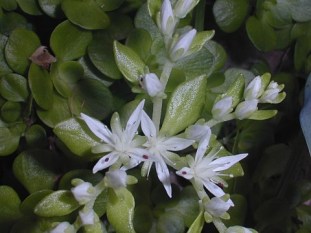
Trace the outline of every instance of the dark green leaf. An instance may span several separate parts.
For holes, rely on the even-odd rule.
[[[16,9],[17,8],[17,4],[16,0],[0,0],[0,6],[4,9],[8,11],[11,11]]]
[[[20,210],[26,215],[33,215],[34,213],[35,206],[45,197],[53,192],[52,190],[40,190],[38,191],[33,193],[23,200],[22,205],[21,203]]]
[[[185,225],[182,217],[180,214],[173,211],[168,211],[163,214],[160,217],[157,224],[157,233],[168,233],[166,232],[175,233],[183,233],[185,230]]]
[[[26,13],[32,15],[41,15],[42,13],[37,1],[35,0],[16,0],[20,8]]]
[[[146,30],[142,29],[134,29],[129,35],[127,39],[126,44],[128,46],[132,49],[145,61],[147,60],[148,56],[150,56],[150,51],[152,43],[152,39],[150,35]]]
[[[37,35],[33,32],[29,30],[23,29],[15,29],[11,34],[5,48],[5,56],[8,63],[11,68],[12,69],[16,72],[22,75],[26,73],[28,68],[30,64],[30,62],[29,58],[33,53],[40,45],[40,41]]]
[[[29,94],[28,91],[27,80],[23,76],[16,74],[8,74],[0,78],[0,93],[5,99],[16,102],[25,102],[27,99]]]
[[[26,18],[19,14],[14,12],[10,12],[8,13],[4,13],[0,18],[0,33],[7,35],[11,34],[12,31],[18,28],[24,28],[26,29],[31,28],[31,24],[28,23],[30,22],[27,22]]]
[[[58,176],[59,163],[57,158],[54,154],[47,150],[34,149],[36,150],[31,150],[25,151],[19,154],[15,159],[13,165],[13,172],[16,177],[30,193],[45,189],[53,189]]]
[[[110,21],[108,16],[107,15],[95,1],[75,0],[63,0],[62,3],[62,8],[65,14],[70,21],[75,24],[83,28],[88,29],[103,29],[107,27],[109,25]]]
[[[14,152],[17,148],[19,144],[19,142],[20,136],[13,133],[7,128],[5,127],[0,127],[0,156],[5,156],[9,155]]]
[[[22,107],[20,103],[8,101],[6,103],[2,105],[1,110],[1,116],[4,121],[8,122],[12,122],[16,121],[20,118],[22,110]]]
[[[226,32],[234,32],[240,27],[244,20],[248,12],[249,5],[249,1],[247,0],[216,0],[216,1],[213,6],[213,12],[216,22],[221,29]]]
[[[12,71],[9,67],[5,59],[4,50],[6,44],[8,39],[7,37],[1,34],[0,35],[0,76],[7,74],[12,72]],[[0,20],[1,22],[1,18]],[[0,27],[1,29],[1,25]]]
[[[38,147],[36,148],[44,147],[48,144],[46,132],[44,128],[41,125],[35,124],[28,128],[24,135],[28,146],[33,147]]]
[[[63,60],[73,60],[78,58],[84,55],[86,51],[86,49],[92,38],[92,32],[84,30],[72,24],[68,21],[64,21],[56,27],[52,33],[50,40],[50,44],[53,51],[58,59]]]
[[[120,5],[125,1],[123,0],[95,0],[95,2],[103,9],[101,10],[107,11],[111,11],[115,10],[120,7]]]

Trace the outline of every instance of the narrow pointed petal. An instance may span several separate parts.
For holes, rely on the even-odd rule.
[[[241,160],[245,158],[248,154],[239,154],[237,155],[231,156],[227,156],[221,157],[211,162],[210,165],[217,165],[217,167],[212,171],[222,171],[227,169],[231,167],[235,164],[239,162]]]
[[[95,173],[99,171],[109,167],[117,161],[119,157],[116,152],[112,152],[103,157],[97,162],[93,168],[93,173]]]
[[[202,159],[208,147],[209,143],[210,137],[207,137],[203,138],[203,140],[201,140],[198,146],[198,148],[196,152],[195,161],[195,163],[199,163]]]
[[[122,129],[120,118],[118,113],[116,111],[112,116],[110,124],[111,126],[112,134],[119,135],[121,135],[123,130]]]
[[[109,144],[113,144],[112,138],[112,134],[108,127],[99,121],[86,115],[86,114],[81,113],[81,117],[85,122],[91,131],[99,138],[105,142]]]
[[[193,172],[189,167],[185,167],[181,169],[182,170],[176,171],[177,176],[178,175],[184,177],[184,178],[189,180],[193,178]]]
[[[213,215],[213,216],[220,217],[225,213],[228,211],[231,206],[230,201],[225,201],[220,198],[216,197],[214,197],[207,203],[205,207],[207,211]]]
[[[153,122],[144,110],[142,113],[141,123],[141,127],[144,134],[146,136],[149,138],[150,137],[155,137],[156,135],[156,130],[155,126]]]
[[[128,134],[129,138],[127,139],[132,140],[137,130],[141,120],[141,116],[145,101],[144,100],[139,103],[139,104],[133,112],[130,117],[128,121],[125,129]]]
[[[163,142],[163,144],[166,148],[167,150],[172,151],[179,151],[184,149],[188,147],[194,143],[195,141],[193,140],[185,139],[177,137],[171,137],[169,138]]]
[[[212,182],[208,180],[203,180],[203,184],[207,190],[208,189],[214,196],[218,197],[222,197],[221,196],[225,195],[225,192],[218,186]]]
[[[163,185],[167,193],[170,198],[172,197],[172,189],[170,181],[170,176],[169,171],[164,161],[163,160],[161,161],[156,163],[156,171],[159,179]]]

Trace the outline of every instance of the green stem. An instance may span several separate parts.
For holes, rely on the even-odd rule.
[[[154,123],[157,130],[159,132],[160,124],[162,109],[163,99],[162,97],[156,97],[154,98],[153,99],[153,110],[152,119]],[[166,62],[163,68],[162,74],[161,75],[160,80],[164,88],[164,91],[166,86],[170,75],[173,67],[173,64],[169,62]]]
[[[219,233],[223,233],[225,232],[227,228],[223,222],[218,218],[214,218],[213,221],[213,222]]]

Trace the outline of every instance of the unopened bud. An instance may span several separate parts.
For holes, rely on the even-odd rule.
[[[170,52],[170,56],[173,61],[176,61],[181,58],[185,56],[185,55],[189,49],[197,32],[196,29],[193,29],[181,35],[177,41],[172,48]]]
[[[258,100],[256,99],[252,100],[247,100],[240,103],[238,105],[235,110],[234,115],[235,113],[236,118],[240,120],[249,118],[254,112],[258,110],[257,103],[258,105]]]
[[[139,81],[142,88],[146,91],[149,96],[154,97],[159,95],[163,93],[164,89],[163,85],[160,81],[156,74],[152,73],[149,73],[142,77],[141,77]]]
[[[233,98],[230,96],[228,96],[224,98],[215,103],[212,109],[212,114],[214,119],[218,120],[222,120],[225,116],[232,112],[233,108],[232,109],[233,102]]]
[[[244,92],[244,96],[245,100],[247,100],[258,99],[262,93],[262,81],[260,77],[261,76],[257,76],[249,83]]]

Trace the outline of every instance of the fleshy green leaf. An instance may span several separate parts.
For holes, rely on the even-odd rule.
[[[6,99],[11,101],[20,102],[25,102],[27,99],[29,92],[28,94],[27,80],[23,76],[16,74],[8,74],[6,75],[1,77],[0,82],[0,94]]]
[[[159,217],[156,229],[156,232],[160,233],[164,233],[168,232],[173,233],[180,233],[185,231],[185,225],[181,215],[180,214],[173,211],[167,211]]]
[[[94,34],[93,39],[88,48],[88,55],[90,59],[94,65],[100,72],[109,77],[113,79],[119,79],[121,78],[121,74],[117,66],[116,62],[114,58],[112,42],[112,40],[109,36],[106,31],[96,31],[98,32],[94,32]]]
[[[56,27],[52,33],[50,40],[50,44],[53,51],[58,59],[65,60],[73,60],[83,56],[85,53],[88,45],[92,39],[92,32],[84,30],[74,25],[68,21],[64,21]]]
[[[11,68],[16,72],[22,75],[26,73],[29,66],[31,62],[30,62],[29,58],[33,53],[40,45],[40,41],[37,35],[33,32],[29,30],[19,28],[19,29],[14,30],[11,34],[5,48],[5,56],[8,63],[10,67]]]
[[[12,72],[12,71],[9,67],[5,59],[4,50],[6,44],[8,39],[5,35],[0,34],[0,76],[7,74]],[[1,29],[1,25],[0,27]]]
[[[13,122],[17,121],[20,117],[22,112],[22,107],[20,103],[16,102],[7,101],[6,103],[1,106],[1,116],[4,121],[9,122]]]
[[[18,28],[23,28],[27,29],[31,28],[31,24],[28,23],[30,22],[27,22],[26,18],[19,14],[14,12],[9,12],[7,13],[3,13],[3,14],[0,18],[0,33],[7,35],[11,34],[12,31]]]
[[[16,1],[21,9],[26,13],[32,15],[41,15],[42,13],[37,1],[35,0],[16,0]]]
[[[8,128],[4,127],[0,127],[0,146],[1,144],[0,151],[0,156],[5,156],[9,155],[14,152],[17,148],[19,144],[19,142],[20,136],[13,133]]]
[[[183,83],[179,85],[173,93],[169,100],[163,123],[161,130],[161,133],[168,135],[174,135],[184,129],[188,126],[196,121],[200,115],[202,109],[204,104],[205,98],[206,84],[206,80],[207,80],[205,76],[201,76],[191,80]]]
[[[113,97],[109,89],[102,83],[94,79],[81,79],[77,84],[69,100],[71,112],[79,116],[82,112],[93,117],[97,119],[103,119],[111,113],[113,109]]]
[[[260,50],[265,52],[268,51],[273,50],[276,45],[277,41],[277,39],[274,30],[267,24],[259,20],[256,17],[253,16],[249,17],[246,23],[246,27],[247,33],[250,39],[256,48]]]
[[[28,77],[29,79],[29,85],[34,99],[39,106],[44,109],[47,110],[52,106],[53,102],[53,98],[51,98],[53,95],[53,86],[50,75],[49,75],[48,71],[39,66],[35,64],[31,64],[29,71]]]
[[[74,118],[72,118],[59,124],[55,126],[54,131],[54,132],[65,144],[73,153],[79,156],[83,156],[90,153],[92,147],[98,144],[98,142],[93,136],[91,132],[89,131],[87,126],[82,122],[81,121]]]
[[[121,4],[125,1],[123,0],[95,0],[95,2],[103,9],[101,10],[107,11],[111,11],[115,10],[121,6]]]
[[[248,12],[249,5],[249,1],[247,0],[216,0],[216,1],[213,6],[213,12],[216,22],[221,29],[227,33],[236,31],[241,25],[243,22]]]
[[[201,211],[192,224],[188,230],[187,233],[197,233],[202,231],[205,221],[204,218],[203,211]]]
[[[54,192],[51,190],[40,190],[38,191],[33,193],[24,199],[20,206],[20,210],[25,214],[32,215],[34,214],[34,209],[37,204],[45,197]]]
[[[24,135],[28,146],[40,148],[40,147],[44,147],[47,145],[48,141],[47,142],[47,137],[45,129],[40,125],[36,124],[35,124],[28,128]]]
[[[126,46],[119,43],[119,42],[115,41],[114,44],[114,53],[116,62],[120,70],[127,80],[133,83],[134,83],[138,82],[138,78],[145,73],[145,65],[144,63],[138,55],[130,48]]]
[[[9,11],[15,10],[17,8],[17,4],[16,0],[1,0],[0,3],[1,7],[6,10]]]
[[[0,204],[1,208],[0,215],[0,219],[1,231],[5,232],[9,232],[9,230],[11,226],[15,221],[21,217],[20,209],[19,209],[21,201],[18,195],[14,189],[8,186],[2,185],[4,186],[0,186]]]
[[[259,110],[255,112],[249,117],[249,119],[256,120],[264,120],[269,119],[273,117],[277,114],[277,110]]]
[[[75,0],[63,0],[62,3],[62,8],[65,14],[70,21],[75,24],[83,28],[88,29],[103,29],[107,27],[109,25],[110,21],[108,16],[95,1]]]
[[[131,193],[125,188],[121,188],[117,190],[113,190],[111,188],[108,193],[109,197],[109,199],[107,205],[107,216],[109,221],[116,231],[116,232],[121,233],[135,233],[133,222],[134,211],[135,203],[134,198]]]
[[[60,190],[52,193],[47,196],[40,201],[36,206],[34,210],[35,214],[36,214],[42,217],[46,217],[63,216],[69,214],[75,210],[80,206],[78,202],[75,199],[71,192],[66,190]]]
[[[15,159],[13,165],[13,172],[16,177],[30,193],[32,193],[44,189],[53,189],[56,181],[57,181],[59,165],[57,158],[54,154],[47,150],[36,149],[32,150],[25,151],[19,154]]]
[[[134,29],[129,35],[127,39],[126,44],[128,46],[132,49],[145,61],[150,54],[150,50],[152,43],[152,39],[149,33],[143,29]]]

